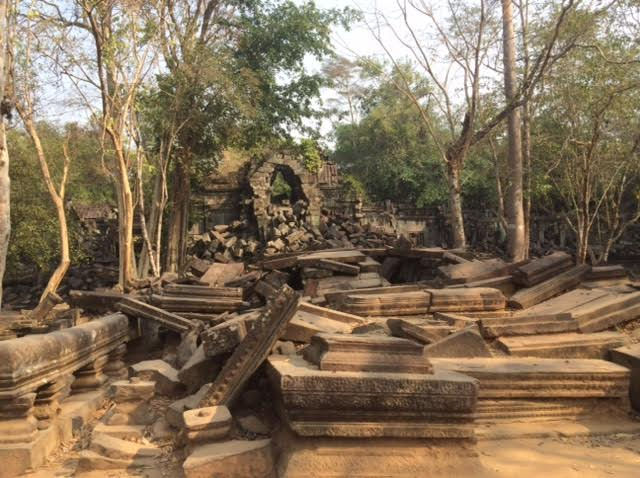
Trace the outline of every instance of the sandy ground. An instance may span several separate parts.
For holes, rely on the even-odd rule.
[[[449,476],[457,478],[493,477],[498,478],[548,478],[552,477],[565,478],[598,478],[605,477],[640,478],[640,434],[619,433],[614,435],[596,437],[490,440],[480,440],[477,445],[478,460],[472,459],[463,459],[448,471]],[[32,478],[68,477],[75,476],[85,478],[118,478],[141,477],[156,478],[181,476],[179,464],[164,463],[156,469],[143,472],[111,471],[105,470],[79,474],[75,474],[75,457],[71,456],[62,457],[37,472],[24,476]]]

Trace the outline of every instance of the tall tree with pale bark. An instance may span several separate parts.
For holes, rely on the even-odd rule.
[[[0,307],[2,303],[2,280],[4,276],[11,229],[10,214],[10,188],[9,165],[9,155],[6,134],[6,122],[11,116],[11,103],[7,93],[9,74],[11,66],[12,18],[14,6],[12,0],[0,0]]]

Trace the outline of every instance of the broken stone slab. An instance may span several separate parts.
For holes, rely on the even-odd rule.
[[[207,329],[200,335],[204,348],[205,354],[209,357],[216,357],[222,354],[233,351],[244,338],[255,322],[259,318],[260,312],[255,311],[245,314],[239,315],[211,328]]]
[[[385,316],[408,315],[425,314],[429,311],[430,297],[430,293],[423,291],[417,291],[413,292],[407,292],[385,293],[378,295],[353,293],[346,296],[340,308],[347,312],[364,316]]]
[[[501,310],[505,308],[506,302],[505,298],[500,290],[488,288],[447,288],[443,289],[427,289],[431,299],[429,310],[430,313],[441,312],[491,311],[494,310]]]
[[[219,263],[212,264],[200,279],[203,282],[208,284],[209,286],[214,287],[224,286],[225,283],[239,277],[244,274],[244,265],[242,262],[236,263],[233,262],[225,264]]]
[[[93,428],[93,433],[101,434],[129,441],[142,442],[145,434],[145,426],[139,425],[107,425],[99,421]]]
[[[178,375],[178,371],[165,361],[156,359],[158,360],[148,360],[139,362],[131,366],[131,371],[133,375],[141,379],[155,382],[155,392],[161,395],[171,396],[184,392],[184,386],[180,381]]]
[[[232,418],[231,414],[226,406],[212,406],[214,407],[197,408],[183,412],[183,419],[185,435],[191,444],[207,442],[223,439],[229,434],[232,423]]]
[[[558,251],[551,254],[531,261],[518,267],[514,272],[514,278],[517,283],[526,287],[531,287],[541,283],[569,269],[573,266],[573,260],[571,256],[565,252]]]
[[[574,332],[578,331],[578,322],[574,319],[570,313],[559,313],[550,315],[533,315],[502,318],[482,318],[479,322],[481,333],[485,338],[495,338],[505,336],[532,335]]]
[[[200,389],[204,384],[209,383],[215,378],[221,367],[220,360],[207,356],[204,351],[204,346],[201,344],[190,358],[178,372],[178,378],[184,385],[188,393],[193,393]]]
[[[424,353],[428,358],[435,357],[492,357],[491,351],[477,329],[477,327],[470,328],[459,331],[449,335],[440,340],[429,345],[424,348]]]
[[[195,447],[183,464],[184,478],[206,478],[210,477],[223,478],[242,478],[246,477],[265,478],[276,478],[276,475],[270,438],[265,440],[244,441],[236,440],[207,444]]]
[[[459,329],[463,329],[468,327],[472,327],[478,324],[480,319],[466,315],[440,312],[436,312],[433,316],[435,320],[440,321],[455,328]]]
[[[425,358],[422,345],[406,339],[376,335],[353,335],[323,334],[312,336],[310,346],[304,349],[303,356],[306,360],[318,366],[320,370],[366,372],[414,373],[427,374],[432,373],[432,367],[429,361]]]
[[[610,350],[611,360],[615,363],[630,369],[629,390],[629,397],[632,406],[635,411],[640,413],[640,344],[634,344]]]
[[[384,373],[333,371],[320,370],[300,357],[274,355],[269,358],[267,372],[273,387],[279,393],[283,415],[292,430],[302,436],[360,437],[449,438],[473,438],[473,429],[469,427],[476,404],[479,383],[475,379],[453,372],[435,369],[433,374]]]
[[[288,323],[297,311],[300,295],[285,284],[278,292],[277,296],[270,302],[239,345],[225,364],[211,387],[199,405],[201,407],[221,405],[229,406],[237,396],[246,382],[267,357],[277,340],[281,337]]]
[[[289,322],[281,338],[285,340],[301,343],[309,343],[312,337],[319,333],[339,333],[348,334],[352,333],[354,326],[328,318],[320,317],[310,313],[298,310],[294,316]]]
[[[168,423],[175,428],[180,429],[184,428],[183,415],[185,411],[197,408],[199,403],[206,394],[212,383],[209,383],[202,386],[196,393],[171,403],[167,409],[165,416]]]
[[[228,297],[219,297],[173,296],[153,294],[150,299],[152,304],[166,311],[179,313],[184,312],[211,313],[221,313],[229,311],[236,311],[244,309],[250,306],[249,303],[238,298]]]
[[[502,337],[497,341],[497,345],[510,355],[523,357],[576,358],[607,359],[609,350],[625,345],[628,340],[624,334],[617,332],[601,332],[590,334],[566,333],[556,334],[512,337]]]
[[[299,257],[298,264],[304,267],[311,267],[347,275],[356,276],[360,273],[360,266],[349,264],[335,260],[327,259],[318,259],[313,257]]]
[[[328,250],[306,254],[298,258],[298,262],[320,260],[327,260],[345,263],[348,264],[358,264],[366,260],[366,257],[361,251],[355,250],[332,251]]]
[[[115,305],[122,300],[126,296],[123,293],[110,290],[97,290],[93,291],[71,290],[69,294],[69,301],[72,306],[78,307],[86,311],[96,313],[106,313],[115,310]]]
[[[189,331],[197,327],[197,323],[195,322],[146,303],[130,298],[125,298],[115,305],[116,309],[124,313],[129,316],[136,318],[141,318],[154,321],[169,329],[180,333]]]
[[[317,316],[326,318],[352,325],[360,325],[366,322],[365,319],[360,316],[343,312],[343,311],[336,310],[309,303],[310,302],[301,301],[298,306],[298,310],[316,315]]]
[[[501,259],[498,258],[494,259],[469,261],[452,265],[442,266],[438,267],[439,274],[444,277],[447,283],[456,284],[480,280],[503,275],[510,272],[513,267],[511,264],[507,264]]]
[[[337,307],[344,302],[346,296],[356,293],[360,295],[371,295],[406,292],[414,292],[424,290],[424,285],[420,284],[403,284],[403,285],[383,287],[374,287],[355,290],[338,290],[325,293],[326,301]]]
[[[567,270],[534,286],[522,289],[516,292],[509,300],[509,305],[514,308],[519,309],[526,309],[565,291],[572,288],[576,287],[589,270],[590,266],[583,264]]]
[[[124,462],[129,464],[124,468],[143,466],[148,466],[155,458],[159,458],[162,453],[161,449],[150,445],[141,444],[117,438],[105,434],[93,432],[89,450],[105,458],[117,461],[120,466]],[[86,469],[84,464],[81,468]]]
[[[622,265],[608,265],[606,266],[592,266],[591,269],[585,278],[588,281],[598,281],[612,279],[628,279],[628,275],[625,269]]]
[[[575,308],[571,312],[572,316],[578,321],[581,332],[586,333],[598,332],[640,317],[640,290],[639,292],[618,294],[614,293],[609,294]]]
[[[622,367],[604,360],[586,359],[561,359],[525,357],[494,358],[432,358],[434,367],[455,371],[476,378],[480,384],[479,398],[484,399],[606,398],[624,398],[627,393],[629,372]]]
[[[398,321],[397,323],[393,323],[388,328],[399,328],[399,331],[402,336],[413,339],[425,344],[435,343],[453,333],[457,330],[456,327],[445,325],[437,325],[411,322],[407,320],[397,319],[389,319],[392,321]]]
[[[580,289],[576,289],[565,293],[544,301],[524,310],[517,311],[514,315],[518,316],[525,315],[549,315],[559,313],[569,313],[577,307],[605,296],[609,295],[608,291],[600,289],[590,290]]]
[[[229,297],[243,299],[245,291],[240,287],[216,287],[195,285],[177,284],[170,283],[163,287],[163,293],[170,295],[176,295],[204,297]]]
[[[512,296],[516,290],[516,286],[511,275],[505,275],[507,276],[502,276],[469,282],[461,285],[462,287],[469,288],[491,288],[499,290],[507,298]]]
[[[155,382],[151,381],[142,380],[138,377],[133,377],[128,380],[123,380],[114,382],[111,387],[112,394],[115,405],[103,418],[104,422],[111,426],[142,425],[150,425],[155,419],[153,412],[148,403],[155,394]]]

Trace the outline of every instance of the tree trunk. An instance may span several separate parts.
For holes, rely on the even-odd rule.
[[[180,273],[184,271],[186,252],[186,242],[188,230],[188,226],[190,197],[190,157],[186,156],[176,162],[173,179],[172,196],[173,194],[172,209],[168,231],[169,236],[168,240],[165,271]]]
[[[159,273],[160,265],[160,250],[156,248],[158,231],[159,217],[164,208],[162,199],[163,187],[163,174],[159,170],[154,180],[154,187],[151,208],[147,222],[147,232],[149,236],[149,242],[155,250],[152,255],[146,246],[142,248],[138,263],[138,269],[141,279],[147,276],[152,262],[155,255],[155,267]]]
[[[6,260],[11,230],[10,213],[10,189],[9,166],[9,156],[7,147],[5,126],[3,117],[0,117],[0,308],[2,304],[2,292],[3,294],[2,282],[6,267]]]
[[[520,113],[520,108],[513,108],[508,115],[508,141],[509,149],[507,161],[508,165],[508,177],[506,195],[507,202],[506,206],[508,245],[507,253],[513,261],[521,261],[526,257],[525,245],[526,247],[523,200],[523,173]],[[503,39],[504,81],[506,104],[512,103],[516,95],[516,85],[515,40],[512,15],[512,0],[502,0],[503,20]]]
[[[6,258],[8,250],[11,229],[10,216],[10,189],[9,166],[9,156],[6,138],[5,119],[4,114],[0,111],[0,308],[2,304],[2,283],[6,266]],[[0,101],[4,101],[6,91],[7,69],[9,42],[9,35],[8,22],[10,5],[8,0],[0,0]]]
[[[133,243],[133,234],[134,216],[133,199],[126,167],[124,161],[118,170],[119,177],[116,182],[116,186],[118,197],[118,218],[119,248],[119,284],[123,291],[127,291],[133,283],[136,275],[135,270]]]
[[[522,109],[522,150],[524,169],[524,223],[525,231],[524,235],[525,245],[524,249],[525,255],[525,259],[529,259],[531,220],[532,198],[532,186],[531,141],[531,120],[529,100],[525,100]]]
[[[450,157],[447,163],[447,176],[449,185],[449,204],[450,222],[452,234],[453,248],[466,248],[466,241],[464,227],[464,221],[462,207],[460,176],[460,162],[458,158]]]

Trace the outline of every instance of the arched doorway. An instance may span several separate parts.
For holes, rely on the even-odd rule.
[[[267,225],[274,212],[278,207],[285,206],[284,201],[293,206],[297,201],[306,201],[308,210],[308,222],[312,225],[318,225],[320,220],[321,194],[315,183],[314,175],[307,171],[301,163],[295,159],[283,156],[273,156],[261,164],[250,176],[249,183],[253,193],[253,208],[260,232],[264,236]]]

